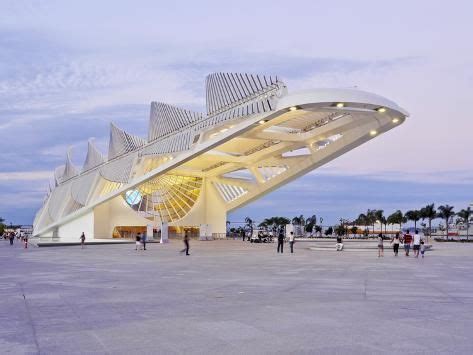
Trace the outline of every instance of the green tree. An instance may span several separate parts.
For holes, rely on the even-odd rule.
[[[451,217],[453,217],[455,214],[454,210],[453,212],[454,207],[447,204],[448,205],[442,205],[438,207],[438,217],[444,219],[446,223],[446,239],[448,240],[449,221]]]
[[[358,230],[357,226],[353,225],[350,230],[353,235],[355,236],[357,234]]]
[[[367,216],[365,214],[361,213],[355,221],[355,224],[359,225],[366,226],[368,225]]]
[[[376,218],[376,222],[380,224],[381,233],[383,230],[382,226],[384,225],[385,227],[385,234],[387,230],[387,220],[383,213],[385,212],[382,210],[375,210],[374,214]]]
[[[409,210],[411,211],[407,211],[405,215],[408,220],[413,221],[414,221],[414,228],[417,229],[417,223],[421,218],[421,212],[418,210]]]
[[[267,228],[273,230],[278,227],[284,227],[285,225],[290,223],[290,219],[283,217],[271,217],[263,220],[258,226],[263,228]]]
[[[316,215],[313,215],[306,220],[305,231],[308,232],[312,232],[314,228],[317,223],[317,219]]]
[[[470,218],[472,214],[471,208],[469,206],[467,209],[463,209],[459,212],[457,214],[462,220],[466,225],[467,229],[467,240],[469,240],[469,234]]]
[[[373,210],[369,209],[368,210],[366,214],[367,221],[367,225],[372,225],[373,229],[373,234],[375,234],[374,229],[377,218],[377,214],[376,216],[377,210]]]
[[[426,219],[428,220],[428,224],[429,238],[431,238],[431,228],[432,220],[438,217],[437,216],[437,215],[434,203],[427,205],[420,210],[421,217],[423,220]]]
[[[345,234],[345,228],[344,226],[340,224],[341,225],[337,225],[335,229],[335,233],[340,236],[346,235]]]
[[[402,211],[398,210],[387,217],[387,223],[391,225],[398,224],[399,224],[399,229],[402,230],[402,224],[406,222],[407,222],[407,218],[403,215]]]
[[[333,233],[333,227],[330,226],[330,228],[329,226],[325,232],[325,234],[326,236],[334,234]]]

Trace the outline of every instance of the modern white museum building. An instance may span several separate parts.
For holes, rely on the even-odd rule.
[[[81,170],[73,166],[69,152],[64,164],[54,171],[54,183],[35,218],[33,235],[43,240],[54,240],[64,242],[77,242],[81,232],[85,233],[88,240],[131,237],[134,233],[160,229],[165,236],[169,230],[189,230],[203,238],[219,238],[225,236],[227,213],[248,203],[358,146],[403,123],[408,114],[394,102],[374,94],[356,89],[313,89],[289,94],[285,84],[276,77],[230,73],[213,73],[206,78],[206,113],[193,112],[163,103],[151,102],[148,138],[137,137],[111,124],[108,154],[104,155],[89,141],[86,159]]]

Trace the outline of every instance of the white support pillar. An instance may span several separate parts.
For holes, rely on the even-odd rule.
[[[160,242],[161,244],[166,243],[169,241],[168,236],[168,223],[166,222],[162,222],[161,225],[161,237]]]

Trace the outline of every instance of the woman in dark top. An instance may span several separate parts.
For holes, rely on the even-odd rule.
[[[396,234],[392,240],[391,239],[391,243],[393,246],[393,251],[395,256],[398,256],[399,244],[400,246],[400,240],[399,233],[396,233]]]

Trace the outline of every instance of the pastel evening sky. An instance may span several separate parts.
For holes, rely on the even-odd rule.
[[[333,224],[341,217],[352,218],[369,208],[384,209],[388,214],[396,209],[419,208],[428,203],[451,204],[458,210],[473,202],[473,115],[470,110],[473,96],[473,1],[461,1],[289,1],[118,1],[42,1],[0,0],[0,213],[8,222],[30,224],[44,196],[54,168],[64,162],[67,147],[73,146],[73,161],[80,167],[84,160],[88,138],[93,136],[102,151],[107,152],[109,121],[134,134],[146,136],[150,101],[157,100],[196,110],[204,110],[204,76],[215,71],[247,72],[279,75],[291,91],[319,87],[355,87],[382,95],[396,102],[411,114],[405,124],[383,135],[229,215],[230,221],[241,221],[247,214],[257,220],[274,215],[316,215]]]

